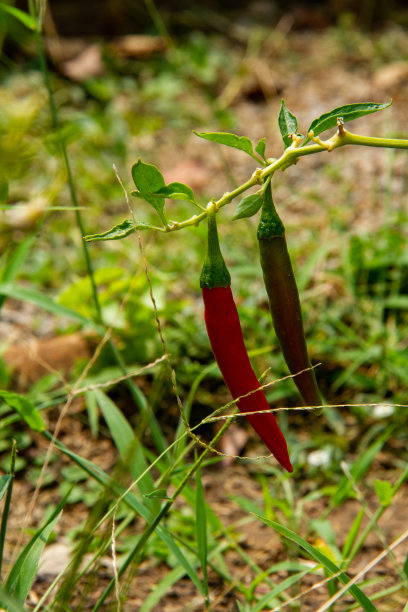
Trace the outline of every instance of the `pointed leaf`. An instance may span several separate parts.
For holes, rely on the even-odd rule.
[[[102,233],[87,235],[83,237],[87,242],[101,240],[116,240],[121,239],[129,235],[135,231],[136,227],[133,221],[129,219],[127,219],[122,222],[116,225],[112,228]],[[136,229],[144,229],[139,227]]]
[[[25,601],[32,586],[34,580],[37,573],[41,555],[44,549],[48,539],[60,517],[62,513],[60,513],[48,524],[43,529],[40,537],[35,542],[22,564],[15,588],[15,595],[21,602]]]
[[[278,121],[279,127],[285,147],[286,148],[292,144],[292,139],[288,136],[296,134],[298,126],[296,117],[288,110],[283,99],[282,99],[280,111]]]
[[[31,30],[36,30],[36,23],[35,19],[25,12],[13,6],[3,3],[5,2],[0,2],[0,12],[3,11],[8,13],[19,21],[26,27]]]
[[[245,136],[241,137],[234,134],[223,132],[193,132],[201,138],[214,142],[238,149],[246,153],[258,161],[259,161],[258,157],[254,153],[252,142]]]
[[[266,143],[266,139],[264,138],[265,137],[261,138],[255,147],[255,151],[266,161],[265,156]]]
[[[28,399],[16,393],[10,391],[0,390],[0,398],[11,408],[17,411],[21,417],[25,420],[29,427],[35,431],[43,431],[45,428],[45,424],[39,412]]]
[[[329,112],[322,115],[311,123],[308,129],[308,134],[312,129],[315,136],[316,136],[329,129],[331,129],[337,126],[337,120],[340,116],[345,123],[366,115],[382,110],[388,107],[392,104],[392,99],[390,102],[378,104],[373,102],[349,104],[336,108]],[[309,141],[307,137],[304,144]]]
[[[263,198],[261,194],[257,193],[246,196],[242,199],[235,210],[233,216],[233,220],[250,217],[257,213],[262,206]]]
[[[152,205],[158,213],[162,221],[166,224],[163,213],[164,205],[164,197],[158,198],[151,195],[166,186],[163,176],[156,166],[145,163],[139,158],[137,162],[133,166],[131,172],[136,187],[142,198]]]
[[[69,491],[48,518],[44,525],[37,531],[19,555],[12,568],[7,579],[6,588],[10,594],[15,594],[21,601],[25,601],[29,590],[36,574],[40,557],[48,538],[61,515],[69,494]]]
[[[159,195],[170,199],[187,200],[193,202],[195,201],[194,194],[192,190],[189,186],[179,182],[172,182],[166,186],[161,188],[152,195],[156,197]]]

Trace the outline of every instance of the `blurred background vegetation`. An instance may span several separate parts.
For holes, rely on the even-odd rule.
[[[160,167],[167,181],[181,181],[191,185],[202,204],[244,181],[256,168],[243,154],[197,139],[191,131],[227,130],[256,140],[266,136],[268,156],[279,156],[282,148],[276,121],[282,96],[304,131],[314,118],[336,106],[357,101],[394,102],[392,108],[351,125],[351,131],[372,135],[407,138],[406,113],[408,94],[408,10],[404,1],[280,2],[163,2],[56,0],[36,5],[44,11],[44,47],[60,129],[54,126],[33,31],[8,8],[28,9],[25,2],[0,4],[0,244],[4,281],[29,291],[22,300],[16,293],[2,302],[0,379],[2,387],[22,391],[55,422],[63,391],[61,374],[73,385],[99,340],[88,326],[48,311],[32,296],[43,295],[91,320],[97,318],[80,232],[76,223],[60,141],[65,143],[85,234],[105,231],[130,215],[124,194],[113,169],[113,163],[128,192],[132,190],[130,167],[139,157]],[[297,470],[333,492],[343,476],[338,462],[360,455],[380,439],[374,474],[391,475],[402,466],[407,444],[406,409],[408,378],[407,152],[353,148],[305,159],[274,179],[276,202],[287,228],[287,237],[297,274],[311,356],[326,403],[338,405],[318,417],[294,411],[280,416]],[[205,332],[198,280],[205,247],[205,224],[169,235],[142,233],[142,252],[136,234],[120,241],[89,244],[104,325],[112,325],[114,343],[129,371],[145,365],[164,354],[156,314],[177,376],[178,391],[184,402],[191,395],[193,425],[229,399],[216,368],[203,371],[214,362]],[[285,377],[288,373],[272,330],[257,254],[256,219],[232,221],[233,204],[218,215],[222,248],[229,267],[246,340],[258,375],[269,369],[269,380]],[[167,440],[172,440],[180,415],[167,369],[160,367],[137,381]],[[11,437],[18,438],[18,468],[35,484],[44,450],[35,434],[28,433],[3,407],[6,420],[0,435],[2,469],[8,468]],[[70,428],[81,434],[84,448],[90,435],[111,439],[104,420],[99,416],[92,398],[77,405],[62,433],[71,441]],[[151,431],[140,420],[125,386],[112,384],[109,394],[152,452]],[[106,347],[92,365],[86,383],[113,379],[121,373]],[[288,378],[271,387],[267,395],[272,406],[296,407],[299,401],[293,382]],[[195,213],[188,203],[167,201],[168,217],[180,221]],[[140,200],[130,198],[136,220],[156,223],[154,210]],[[233,447],[232,454],[260,454],[255,436]],[[86,497],[80,488],[77,499],[91,506],[95,498],[89,484]],[[198,430],[207,441],[215,434],[212,425]],[[44,487],[60,476],[51,470]]]

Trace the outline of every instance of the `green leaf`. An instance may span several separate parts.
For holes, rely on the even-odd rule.
[[[214,142],[228,146],[242,151],[246,153],[258,161],[260,161],[254,152],[252,143],[249,138],[243,136],[241,137],[234,134],[223,132],[203,132],[199,133],[194,131],[195,134],[201,138]]]
[[[35,240],[35,236],[29,236],[16,246],[16,247],[7,259],[1,280],[2,283],[8,283],[13,281],[27,258],[29,251]],[[6,297],[3,294],[0,298],[0,308],[1,308]]]
[[[0,502],[7,490],[9,484],[12,479],[11,475],[9,474],[5,474],[0,476]]]
[[[134,182],[138,191],[144,200],[151,204],[158,213],[164,225],[166,225],[166,220],[163,213],[164,205],[165,201],[164,197],[153,197],[152,194],[158,191],[165,186],[165,182],[163,176],[156,166],[145,163],[139,158],[137,162],[132,167],[131,171]]]
[[[167,572],[162,580],[160,580],[143,600],[139,609],[139,612],[150,612],[160,601],[165,595],[169,589],[185,575],[185,571],[183,567],[178,566]]]
[[[178,182],[172,182],[166,186],[161,188],[152,195],[156,197],[159,195],[169,199],[184,200],[195,202],[194,194],[192,190],[188,185]]]
[[[374,488],[381,505],[385,507],[389,506],[392,502],[393,496],[393,488],[390,482],[376,479],[374,483]]]
[[[197,538],[198,554],[203,574],[203,582],[206,595],[208,595],[207,561],[207,524],[204,491],[201,478],[201,472],[198,465],[196,472],[196,504],[195,508],[196,520],[196,534]]]
[[[280,524],[267,519],[260,515],[256,516],[284,537],[292,541],[300,547],[317,562],[319,563],[332,575],[338,574],[337,578],[346,586],[350,579],[346,573],[341,571],[339,567],[321,552],[297,534]],[[348,591],[360,604],[366,612],[376,612],[376,608],[358,586],[354,584],[349,587]]]
[[[0,398],[11,408],[17,411],[22,418],[23,418],[32,430],[42,432],[45,428],[45,424],[39,412],[28,399],[16,393],[10,391],[0,390]]]
[[[266,144],[266,140],[263,136],[263,138],[261,138],[255,147],[255,151],[266,161],[265,154]]]
[[[237,206],[234,212],[233,216],[233,220],[250,217],[257,213],[262,205],[263,199],[262,194],[256,193],[247,196],[242,199]]]
[[[9,593],[16,596],[20,601],[24,602],[37,572],[39,560],[46,543],[55,525],[61,516],[61,512],[65,504],[68,497],[69,492],[61,501],[42,527],[38,530],[27,545],[21,552],[13,566],[10,572],[6,583],[6,587]]]
[[[32,303],[57,316],[74,320],[84,325],[90,326],[103,334],[103,330],[96,325],[92,320],[85,317],[73,310],[57,303],[52,299],[36,291],[26,287],[22,287],[11,283],[0,283],[0,295],[5,295],[15,299]]]
[[[31,30],[35,30],[37,26],[35,19],[25,12],[13,6],[0,2],[0,12],[3,11],[8,13],[19,21],[26,27]]]
[[[337,119],[341,117],[345,123],[366,115],[382,110],[388,107],[392,104],[392,99],[390,102],[378,104],[370,102],[366,103],[358,103],[346,105],[336,108],[329,112],[322,115],[311,123],[308,129],[308,134],[312,129],[315,136],[316,136],[329,129],[331,129],[337,126]],[[307,138],[303,144],[305,144],[311,139]]]
[[[116,405],[105,393],[99,389],[92,390],[101,411],[123,462],[129,465],[129,469],[132,476],[135,480],[143,473],[147,470],[147,464],[139,443],[130,424]],[[151,473],[147,472],[138,482],[138,487],[142,495],[150,494],[154,489],[154,485]],[[158,511],[159,505],[157,501],[148,503],[148,507],[153,511]]]
[[[278,122],[279,127],[285,147],[285,148],[289,147],[293,143],[289,135],[296,135],[298,126],[296,117],[288,110],[283,99],[282,99]]]
[[[254,607],[252,607],[250,612],[260,612],[265,609],[266,606],[270,607],[272,602],[270,601],[275,598],[286,590],[293,586],[295,584],[299,584],[300,580],[307,574],[312,572],[314,570],[311,568],[307,568],[302,571],[295,574],[283,580],[280,580],[276,586],[270,590],[267,594],[262,597]]]
[[[360,509],[356,516],[350,529],[347,535],[342,551],[342,555],[343,559],[347,559],[354,544],[358,535],[363,517],[364,517],[364,510]]]
[[[0,584],[0,602],[1,610],[7,610],[7,612],[27,612],[27,608],[25,607],[13,597],[10,596],[5,588]]]
[[[91,435],[94,439],[97,437],[99,429],[99,422],[97,402],[95,395],[91,391],[87,391],[84,395],[85,403],[87,411],[88,419]]]
[[[171,499],[167,494],[167,490],[165,489],[156,489],[156,490],[149,492],[151,493],[144,494],[144,497],[148,499],[158,499],[167,500]]]
[[[127,219],[122,222],[116,225],[112,228],[102,233],[87,235],[83,237],[85,241],[89,242],[93,241],[102,240],[118,240],[126,237],[132,233],[137,229],[143,229],[143,227],[136,227],[133,221],[129,219]],[[138,224],[138,226],[141,225],[143,226],[145,224]]]

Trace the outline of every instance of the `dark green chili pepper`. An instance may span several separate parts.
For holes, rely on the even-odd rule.
[[[278,339],[286,362],[291,374],[297,374],[303,370],[307,370],[294,377],[294,381],[306,405],[320,406],[322,403],[314,371],[309,369],[311,365],[308,355],[304,333],[299,295],[286,242],[284,226],[274,206],[270,183],[265,187],[263,207],[257,233],[260,252],[260,259],[274,327]]]

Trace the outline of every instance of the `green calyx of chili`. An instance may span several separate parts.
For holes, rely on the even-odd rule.
[[[265,240],[271,240],[277,237],[283,237],[285,234],[285,228],[276,210],[272,197],[270,181],[265,187],[264,196],[264,200],[262,208],[261,216],[257,231],[257,236],[258,240],[264,239]]]
[[[208,240],[207,251],[200,278],[200,287],[211,289],[218,287],[225,287],[229,286],[231,282],[231,278],[221,253],[218,236],[216,221],[216,213],[214,204],[210,203],[207,208],[208,228]]]

